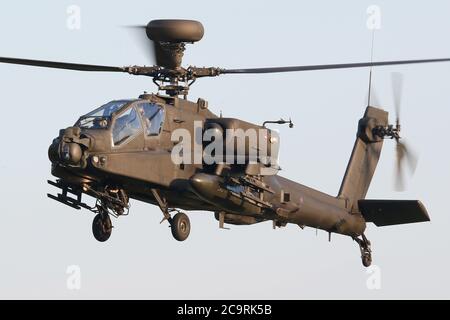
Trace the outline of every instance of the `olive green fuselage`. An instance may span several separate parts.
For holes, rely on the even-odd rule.
[[[365,220],[354,205],[344,196],[333,197],[275,174],[251,176],[247,175],[245,169],[235,168],[219,174],[204,164],[176,163],[172,160],[172,150],[179,141],[172,141],[172,133],[177,129],[185,129],[192,134],[192,143],[195,144],[195,134],[207,121],[246,129],[252,127],[262,127],[235,119],[219,118],[208,110],[203,100],[195,103],[183,99],[162,97],[154,95],[145,95],[136,100],[130,101],[129,105],[147,101],[161,105],[165,111],[165,118],[159,135],[147,137],[143,130],[124,145],[115,146],[112,142],[114,116],[108,128],[89,129],[72,127],[61,131],[59,138],[55,139],[49,151],[52,162],[52,174],[74,187],[82,189],[86,184],[93,188],[113,185],[124,189],[131,198],[153,204],[158,204],[151,190],[157,189],[167,200],[169,207],[187,210],[202,210],[225,214],[225,222],[235,224],[250,224],[270,220],[280,227],[289,223],[321,229],[354,237],[361,235],[365,229]],[[80,164],[69,164],[60,159],[64,144],[76,144],[81,146],[83,154]],[[256,187],[245,180],[239,183],[239,178],[250,179],[255,178],[258,183],[264,184],[267,189]],[[84,193],[93,194],[85,189]]]

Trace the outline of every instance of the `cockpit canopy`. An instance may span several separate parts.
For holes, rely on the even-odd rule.
[[[113,146],[118,146],[123,144],[138,134],[144,133],[146,137],[159,136],[162,130],[165,115],[164,111],[164,107],[158,104],[142,100],[119,100],[112,101],[89,113],[81,117],[75,126],[85,129],[107,129],[111,127],[112,143]]]
[[[113,114],[115,113],[123,107],[128,103],[134,100],[118,100],[116,101],[112,101],[108,103],[81,117],[78,121],[76,125],[81,128],[88,129],[102,129],[107,128],[110,120]]]

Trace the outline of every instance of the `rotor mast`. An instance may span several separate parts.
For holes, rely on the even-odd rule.
[[[182,61],[187,43],[194,43],[201,40],[204,34],[204,27],[200,22],[191,20],[153,20],[148,23],[145,29],[148,39],[152,41],[154,54],[157,65],[160,68],[153,77],[153,82],[158,86],[158,90],[165,91],[169,96],[188,95],[189,87],[195,80],[189,74],[186,69],[182,68]]]

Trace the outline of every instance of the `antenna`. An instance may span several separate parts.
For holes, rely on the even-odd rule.
[[[371,96],[372,78],[372,74],[373,66],[370,67],[369,75],[369,79],[368,98],[368,106],[370,106],[371,102]],[[371,51],[371,55],[370,62],[373,63],[374,47],[375,30],[377,29],[373,28],[372,30],[372,34]]]

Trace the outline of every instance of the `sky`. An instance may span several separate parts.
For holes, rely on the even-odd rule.
[[[362,268],[358,246],[348,237],[334,235],[329,243],[327,233],[293,225],[273,231],[271,222],[250,226],[230,226],[230,230],[220,230],[212,214],[205,212],[189,212],[192,230],[188,240],[181,244],[173,239],[167,224],[159,224],[162,215],[157,207],[133,201],[130,216],[112,220],[115,227],[108,243],[98,243],[91,234],[92,213],[72,209],[47,198],[46,193],[56,191],[45,182],[51,178],[47,148],[60,129],[73,125],[79,116],[113,99],[134,98],[145,91],[152,92],[156,89],[149,79],[121,74],[87,73],[0,64],[1,106],[0,196],[2,205],[0,228],[0,299],[49,299],[450,299],[450,294],[448,184],[450,180],[450,153],[446,147],[450,114],[450,63],[375,68],[373,72],[373,102],[390,112],[394,122],[391,72],[402,72],[405,81],[402,99],[402,134],[419,157],[417,171],[407,182],[407,191],[394,191],[394,143],[386,141],[380,161],[368,194],[369,199],[419,199],[424,203],[431,217],[430,223],[379,228],[369,224],[366,233],[372,243],[374,268]],[[373,61],[450,57],[449,20],[450,5],[449,1],[285,1],[170,1],[128,1],[120,3],[108,1],[1,1],[0,20],[1,56],[120,66],[152,63],[123,25],[145,24],[152,19],[181,18],[200,20],[206,29],[202,42],[187,46],[184,65],[236,68],[361,62],[370,60],[372,33],[367,27],[367,7],[377,5],[380,10],[381,29],[375,31]],[[283,176],[333,195],[337,194],[353,146],[358,120],[365,110],[369,70],[355,69],[264,75],[234,75],[198,80],[190,92],[189,99],[205,98],[213,112],[257,123],[291,117],[295,128],[280,127],[281,140],[280,161]],[[80,9],[80,28],[73,29],[72,8]]]

